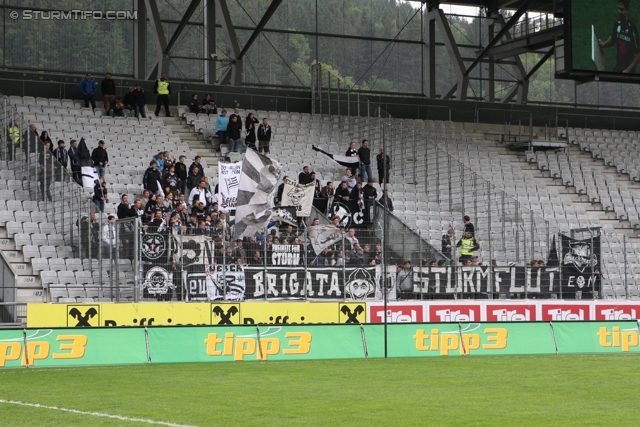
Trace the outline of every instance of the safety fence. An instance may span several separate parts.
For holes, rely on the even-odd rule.
[[[618,321],[613,322],[564,322],[399,324],[377,325],[286,325],[275,328],[271,326],[187,326],[170,328],[156,327],[119,328],[29,329],[0,331],[0,368],[168,363],[342,359],[457,356],[600,353],[640,353],[638,321]]]

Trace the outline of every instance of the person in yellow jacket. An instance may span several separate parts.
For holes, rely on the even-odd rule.
[[[13,125],[8,127],[7,132],[7,160],[13,160],[13,156],[15,149],[15,147],[19,146],[20,142],[20,128],[18,125],[18,120],[14,119]]]
[[[475,239],[470,231],[466,231],[463,237],[458,241],[456,246],[460,248],[460,255],[459,262],[463,263],[466,260],[472,259],[474,255],[474,251],[479,249],[480,247],[478,243]]]
[[[156,80],[154,87],[154,91],[157,95],[157,101],[156,105],[155,116],[157,117],[160,111],[161,105],[164,105],[165,114],[167,117],[171,117],[169,110],[169,95],[171,94],[171,90],[169,82],[167,81],[166,74],[162,72],[160,80]]]

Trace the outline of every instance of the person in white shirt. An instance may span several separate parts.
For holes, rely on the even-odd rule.
[[[357,181],[355,177],[353,175],[351,171],[351,169],[347,168],[346,171],[345,176],[342,177],[342,181],[347,183],[347,187],[349,191],[350,193],[356,185]]]
[[[194,187],[191,191],[189,196],[189,200],[188,202],[190,206],[194,206],[194,199],[197,203],[198,201],[203,203],[205,207],[212,202],[212,197],[211,193],[207,191],[205,187],[206,186],[206,182],[203,178],[199,183],[198,187]]]
[[[351,227],[353,228],[350,228],[346,236],[345,237],[345,241],[349,243],[352,249],[359,241],[355,235],[355,228]]]
[[[117,248],[117,241],[115,219],[115,215],[108,215],[108,223],[103,227],[102,234],[102,240],[104,249],[107,253],[103,253],[103,257],[109,257],[109,252],[115,255],[115,251]]]

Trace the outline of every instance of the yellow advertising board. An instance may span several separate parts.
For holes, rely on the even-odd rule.
[[[366,323],[366,303],[312,302],[295,301],[289,302],[268,302],[219,303],[111,303],[89,304],[28,304],[27,313],[27,328],[56,327],[103,327],[156,325],[160,326],[183,325],[230,325],[253,324],[315,324],[338,323]]]

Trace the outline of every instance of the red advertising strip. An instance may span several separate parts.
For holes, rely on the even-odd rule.
[[[449,304],[444,304],[430,305],[428,310],[430,322],[478,322],[482,320],[482,308],[480,304],[460,304],[453,303]]]
[[[416,303],[414,304],[409,303],[405,304],[388,304],[386,314],[388,323],[417,323],[426,322],[424,314],[424,304]],[[384,313],[385,315],[384,305],[378,305],[368,304],[369,313],[368,318],[370,323],[384,323]]]
[[[606,321],[613,320],[634,320],[638,319],[638,315],[640,312],[640,304],[595,304],[595,320],[602,320]]]
[[[546,321],[578,321],[591,320],[590,303],[576,304],[559,303],[555,304],[541,304],[541,320]]]
[[[488,304],[486,306],[486,319],[483,321],[496,322],[527,321],[538,321],[537,306],[534,304]]]

